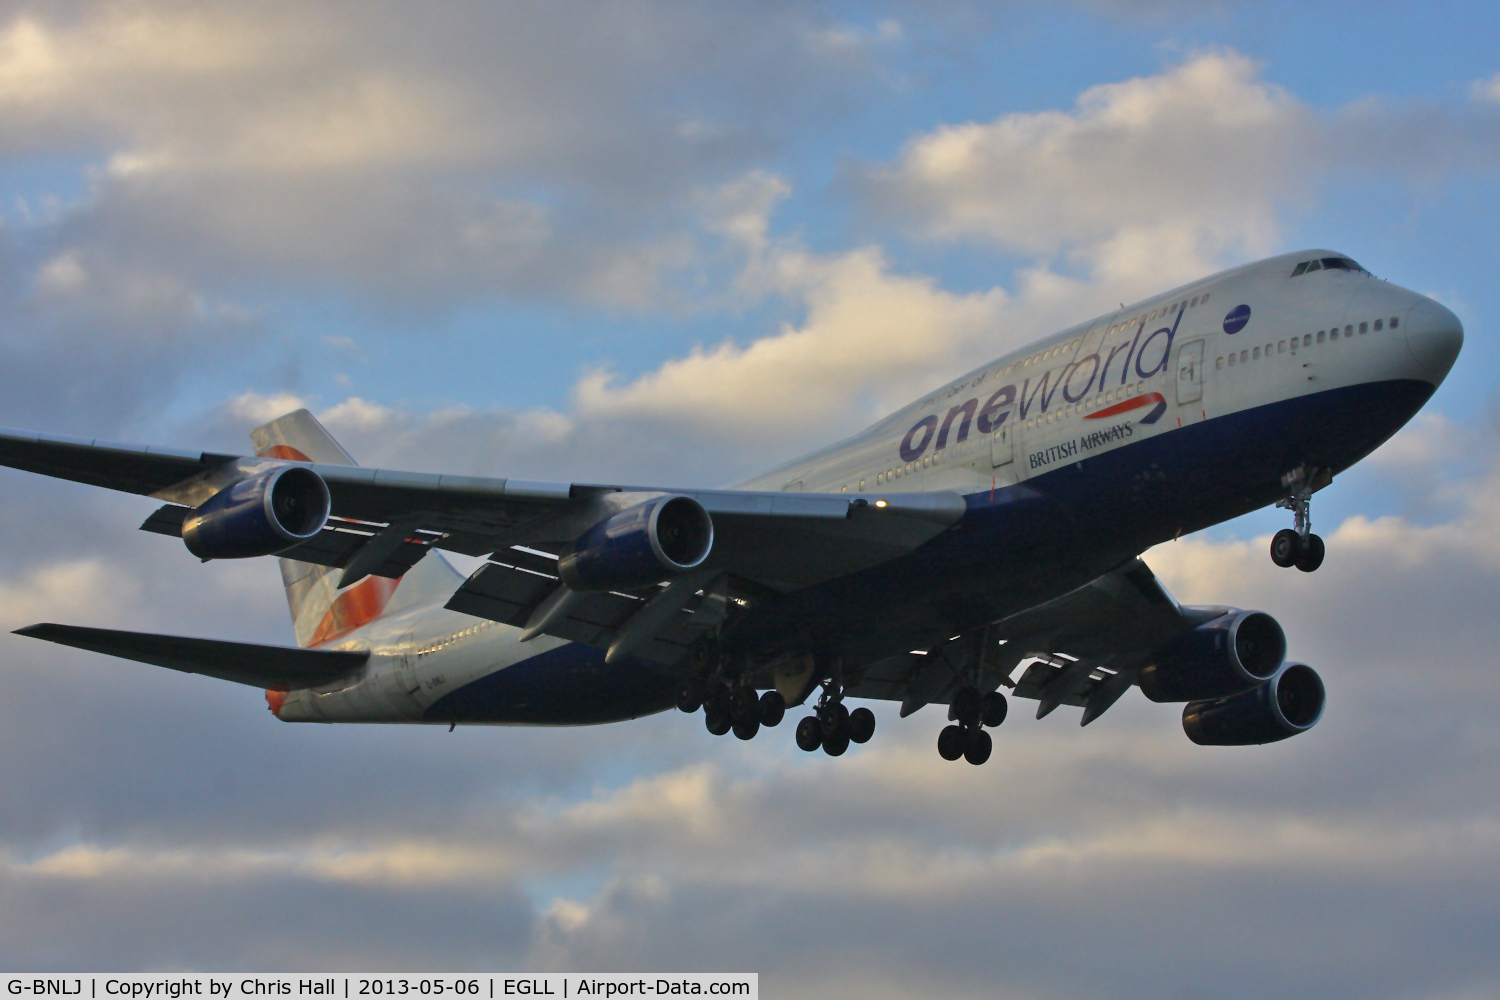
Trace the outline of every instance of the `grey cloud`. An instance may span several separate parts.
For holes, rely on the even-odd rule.
[[[807,41],[828,18],[814,5],[666,5],[641,0],[601,5],[443,3],[427,6],[421,18],[406,17],[399,6],[270,4],[250,13],[232,4],[84,4],[51,17],[19,16],[9,24],[19,82],[10,96],[0,90],[0,118],[34,150],[84,145],[105,160],[88,200],[65,225],[70,244],[148,262],[217,288],[225,272],[313,289],[348,289],[381,302],[427,306],[505,293],[643,306],[663,272],[688,265],[677,234],[691,224],[689,194],[698,185],[724,179],[765,158],[797,130],[842,114],[857,101],[870,70],[857,51],[834,57]]]

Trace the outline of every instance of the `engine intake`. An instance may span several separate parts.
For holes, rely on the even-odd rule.
[[[654,499],[619,512],[585,531],[559,559],[559,575],[571,589],[579,591],[630,589],[651,585],[703,564],[711,550],[714,536],[711,516],[699,502],[687,496],[676,495]]]
[[[1214,701],[1194,701],[1185,706],[1183,717],[1184,730],[1192,741],[1200,745],[1241,746],[1275,742],[1308,730],[1319,721],[1325,704],[1325,690],[1319,675],[1306,664],[1292,662],[1264,685]]]
[[[327,485],[318,474],[302,466],[284,466],[237,482],[217,493],[186,517],[181,534],[190,552],[202,559],[245,558],[276,554],[319,534],[330,515],[331,501]]]
[[[1286,636],[1276,620],[1266,613],[1255,611],[1233,611],[1228,614],[1191,630],[1174,640],[1161,654],[1156,663],[1142,670],[1138,682],[1148,698],[1159,703],[1214,699],[1242,691],[1270,680],[1281,667],[1286,653]]]

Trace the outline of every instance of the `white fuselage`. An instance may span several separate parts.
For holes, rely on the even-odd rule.
[[[1297,263],[1343,257],[1331,251],[1317,250],[1278,257],[1204,279],[1055,334],[964,375],[853,437],[740,483],[741,488],[856,494],[877,500],[881,492],[952,491],[971,497],[1009,488],[1096,456],[1273,404],[1364,385],[1422,382],[1434,388],[1448,372],[1462,342],[1462,328],[1453,314],[1436,302],[1357,270],[1324,269],[1290,277]],[[284,721],[446,722],[425,712],[444,695],[568,644],[545,636],[522,644],[519,629],[445,610],[441,598],[374,621],[326,648],[370,650],[365,671],[331,688],[289,692],[276,713]]]

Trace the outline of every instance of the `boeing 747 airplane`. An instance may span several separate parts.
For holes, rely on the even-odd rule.
[[[709,732],[750,739],[794,706],[812,704],[795,729],[799,747],[838,755],[873,735],[875,714],[845,699],[896,700],[903,718],[932,703],[948,708],[937,746],[944,759],[984,763],[1011,697],[1036,701],[1038,719],[1067,704],[1089,725],[1134,685],[1153,701],[1182,703],[1185,733],[1200,745],[1253,745],[1311,729],[1324,709],[1324,685],[1310,666],[1288,660],[1284,630],[1265,611],[1177,604],[1138,556],[1149,547],[1273,503],[1288,510],[1292,525],[1274,535],[1270,556],[1279,567],[1314,572],[1326,551],[1311,522],[1311,497],[1397,431],[1423,406],[1454,364],[1464,339],[1460,320],[1441,304],[1377,278],[1334,250],[1308,250],[1229,270],[1078,325],[958,378],[853,437],[724,490],[477,478],[360,468],[307,410],[295,411],[253,431],[254,457],[194,452],[25,433],[0,434],[0,465],[153,497],[165,503],[140,527],[179,538],[201,560],[278,556],[298,646],[289,648],[38,623],[18,634],[263,688],[271,710],[282,722],[579,725],[624,720],[673,708],[702,715]],[[488,558],[466,579],[436,549]]]

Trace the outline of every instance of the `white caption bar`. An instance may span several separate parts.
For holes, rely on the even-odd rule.
[[[7,998],[78,998],[82,1000],[152,1000],[276,998],[355,1000],[433,997],[487,1000],[510,997],[595,998],[696,996],[758,999],[758,974],[486,974],[482,975],[442,974],[394,976],[322,973],[298,975],[277,974],[119,975],[10,974],[1,978]]]

